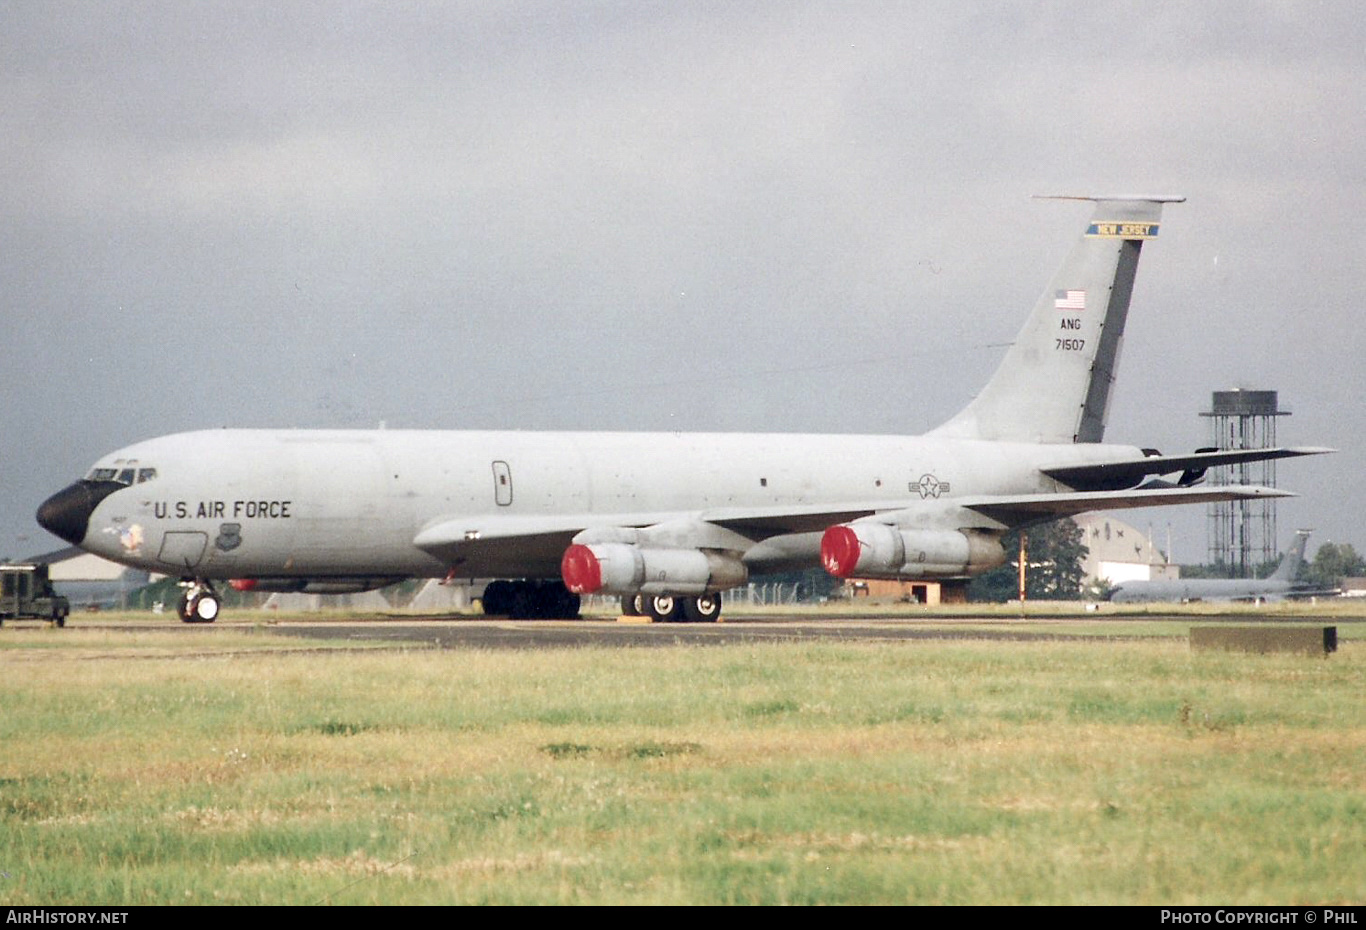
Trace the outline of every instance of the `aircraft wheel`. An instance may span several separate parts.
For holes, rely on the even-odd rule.
[[[177,613],[182,622],[189,623],[194,622],[190,608],[190,595],[187,593],[181,595],[177,603]]]
[[[213,623],[219,614],[220,604],[216,595],[206,591],[193,596],[189,598],[188,611],[191,619],[187,622],[204,623]]]
[[[537,606],[535,593],[530,587],[518,584],[514,586],[506,613],[510,619],[518,620],[533,619],[537,616]]]
[[[722,598],[720,592],[693,598],[683,599],[683,619],[688,622],[716,622],[721,614]]]
[[[560,615],[562,619],[578,619],[580,615],[581,599],[579,595],[570,593],[561,585],[561,589],[560,604],[561,608]]]
[[[646,609],[654,622],[678,622],[681,616],[682,599],[669,596],[654,596],[646,599]]]
[[[502,580],[495,580],[487,584],[481,598],[482,609],[485,615],[505,615],[510,614],[513,606],[514,588],[510,582]]]
[[[620,597],[622,615],[625,616],[635,617],[644,616],[646,612],[642,603],[643,598],[639,595],[628,595]]]
[[[577,619],[581,602],[579,596],[571,593],[562,582],[549,582],[528,587],[532,593],[533,615],[539,619]]]

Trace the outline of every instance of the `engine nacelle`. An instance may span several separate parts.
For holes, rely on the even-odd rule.
[[[821,551],[822,566],[837,578],[909,579],[962,577],[986,571],[1004,563],[1006,557],[996,534],[969,530],[913,530],[872,522],[858,522],[829,527],[822,536]]]
[[[744,584],[748,579],[747,569],[737,556],[711,550],[671,548],[648,548],[622,543],[572,544],[562,557],[562,577],[569,591],[576,594],[651,595],[694,596],[722,591]]]

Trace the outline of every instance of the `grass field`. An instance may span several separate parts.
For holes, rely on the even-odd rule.
[[[414,903],[749,904],[983,903],[1358,904],[1366,897],[1366,646],[1349,637],[1331,658],[1191,652],[1183,635],[1063,642],[932,641],[496,652],[307,647],[258,626],[118,631],[80,622],[66,630],[0,628],[0,904]]]

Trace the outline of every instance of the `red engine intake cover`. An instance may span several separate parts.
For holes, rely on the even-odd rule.
[[[823,535],[820,549],[822,564],[826,571],[837,578],[846,579],[852,576],[856,568],[861,552],[861,545],[855,532],[850,526],[838,525],[827,528]]]
[[[601,564],[589,547],[583,545],[575,544],[567,548],[562,558],[561,569],[563,581],[570,592],[576,594],[593,594],[602,588]]]

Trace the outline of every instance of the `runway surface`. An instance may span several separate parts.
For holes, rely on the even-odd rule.
[[[733,646],[749,643],[811,641],[859,641],[929,639],[1029,639],[1052,638],[1052,634],[1025,631],[928,628],[901,623],[856,623],[833,621],[782,622],[730,622],[715,624],[641,624],[606,621],[466,621],[460,622],[333,624],[279,624],[273,632],[294,637],[330,640],[353,639],[429,645],[446,649],[534,649],[576,647],[657,647],[687,645]]]
[[[1019,641],[1100,641],[1169,636],[1173,632],[1155,630],[1153,624],[1282,623],[1348,625],[1364,622],[1362,618],[1292,616],[1248,613],[1219,615],[1153,614],[1129,617],[1032,614],[1024,618],[997,615],[890,617],[746,614],[716,623],[654,623],[597,616],[579,620],[510,620],[506,618],[383,616],[324,619],[272,619],[239,613],[212,624],[183,624],[165,615],[140,619],[71,617],[68,629],[95,628],[109,632],[170,632],[211,639],[216,632],[259,630],[315,643],[320,647],[347,641],[391,644],[394,648],[479,649],[539,649],[572,647],[643,648],[689,645],[731,646],[778,642],[883,642],[940,640]],[[5,629],[47,629],[45,621],[8,621]]]
[[[599,619],[572,621],[447,620],[413,621],[280,623],[272,628],[276,633],[300,638],[329,640],[346,639],[422,644],[439,648],[527,649],[573,647],[656,647],[686,645],[734,646],[749,643],[815,641],[857,642],[924,640],[1103,640],[1111,637],[1095,632],[1094,618],[973,619],[969,620],[780,618],[747,616],[741,619],[709,624],[660,624]],[[1133,638],[1135,634],[1122,629],[1123,621],[1117,621],[1114,638]],[[1143,620],[1193,620],[1189,617],[1149,617]],[[1251,619],[1245,615],[1236,618],[1242,623]]]

